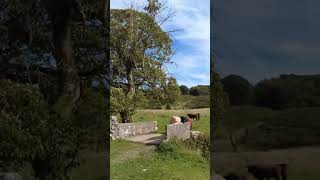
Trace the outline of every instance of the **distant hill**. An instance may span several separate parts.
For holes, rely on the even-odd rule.
[[[181,85],[180,87],[181,93],[182,95],[178,101],[177,105],[173,108],[178,109],[188,109],[205,108],[209,108],[210,106],[210,86],[208,85],[200,85],[194,86],[190,88],[184,85]]]

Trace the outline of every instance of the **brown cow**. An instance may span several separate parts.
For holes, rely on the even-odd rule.
[[[192,119],[200,120],[200,113],[190,113],[186,115]]]
[[[190,131],[192,128],[192,124],[193,120],[191,118],[183,116],[180,117],[182,123],[190,123]]]
[[[267,165],[251,165],[247,166],[248,172],[252,174],[253,176],[259,180],[270,180],[271,178],[275,178],[275,180],[287,180],[287,164],[281,163],[283,164]]]

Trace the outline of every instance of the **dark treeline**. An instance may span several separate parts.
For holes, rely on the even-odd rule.
[[[280,75],[279,77],[270,79],[263,80],[259,82],[255,85],[251,85],[246,79],[240,76],[236,75],[230,75],[222,79],[224,90],[228,96],[230,105],[252,105],[266,107],[274,109],[298,108],[301,107],[314,107],[320,105],[320,75],[297,75],[291,74],[289,75]]]
[[[183,85],[179,86],[179,87],[182,95],[186,95],[199,96],[208,96],[210,93],[210,86],[208,85],[200,85],[194,86],[190,88],[186,87],[188,86]]]

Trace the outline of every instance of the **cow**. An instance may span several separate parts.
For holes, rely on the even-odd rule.
[[[194,119],[199,120],[200,120],[200,113],[191,113],[187,114],[188,117],[194,120]]]
[[[177,124],[181,123],[181,118],[177,116],[172,116],[169,122],[169,124]]]
[[[182,123],[190,123],[190,131],[192,129],[192,125],[193,121],[191,118],[183,116],[180,117]]]
[[[247,166],[247,168],[248,172],[252,174],[253,176],[259,180],[269,180],[272,178],[274,178],[276,180],[287,180],[287,164],[281,163],[283,164],[267,165],[258,165],[260,164],[251,165]]]

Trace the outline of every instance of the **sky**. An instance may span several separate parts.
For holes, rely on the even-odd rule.
[[[200,85],[209,85],[210,81],[210,0],[165,0],[167,6],[173,11],[175,12],[173,17],[166,23],[161,26],[166,31],[179,30],[170,34],[173,41],[173,47],[175,54],[171,59],[175,64],[168,64],[168,70],[177,80],[179,85],[185,85],[189,87]],[[146,0],[138,0],[134,1],[130,0],[111,0],[111,9],[120,9],[127,8],[133,1],[139,7],[145,5]],[[165,12],[163,14],[165,15],[169,12]]]
[[[258,0],[217,0],[215,6],[216,8],[214,30],[215,38],[213,44],[219,57],[217,61],[218,71],[224,76],[231,74],[235,74],[243,76],[252,83],[256,83],[260,80],[272,77],[276,77],[280,74],[316,74],[320,73],[320,11],[319,12],[320,1],[316,0],[307,0],[303,1],[299,0]]]

